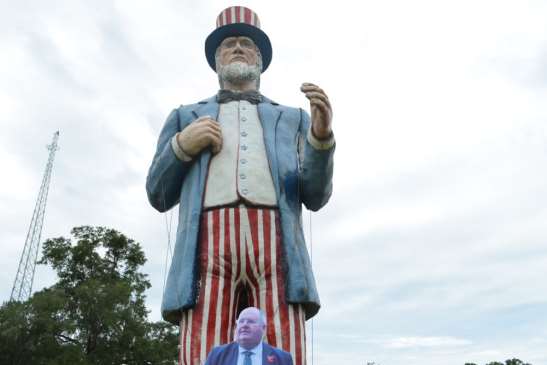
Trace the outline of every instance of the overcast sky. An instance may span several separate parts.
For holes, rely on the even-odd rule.
[[[273,46],[273,61],[262,79],[262,92],[279,103],[310,108],[298,87],[305,81],[315,82],[326,90],[334,107],[333,125],[337,141],[333,197],[325,208],[311,216],[305,212],[306,235],[312,238],[314,268],[323,307],[314,321],[314,365],[375,363],[383,365],[462,365],[467,361],[480,363],[517,357],[537,365],[547,363],[547,1],[380,1],[340,2],[278,0],[241,2],[257,12]],[[59,150],[56,156],[42,239],[66,235],[77,225],[102,225],[114,228],[141,242],[148,260],[144,268],[152,284],[147,300],[151,320],[159,320],[170,220],[174,236],[176,216],[157,213],[147,202],[144,183],[160,129],[171,109],[209,97],[218,89],[216,75],[208,68],[203,49],[205,37],[213,30],[217,14],[232,3],[224,1],[0,1],[0,163],[2,167],[0,186],[0,301],[8,300],[47,159],[46,147],[56,130],[60,130]],[[56,277],[48,267],[39,266],[33,289],[51,285]]]

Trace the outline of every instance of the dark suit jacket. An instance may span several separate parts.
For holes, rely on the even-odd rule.
[[[237,361],[239,345],[235,342],[215,347],[214,347],[208,355],[205,365],[236,365]],[[293,365],[291,354],[280,349],[271,346],[263,342],[262,357],[262,365]]]

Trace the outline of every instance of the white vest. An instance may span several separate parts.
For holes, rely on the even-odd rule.
[[[220,152],[212,157],[209,167],[205,193],[204,208],[233,204],[241,200],[255,205],[268,206],[277,206],[277,201],[271,173],[266,153],[261,122],[260,123],[257,106],[244,100],[225,103],[220,105],[218,120],[220,124],[222,133],[222,147]]]

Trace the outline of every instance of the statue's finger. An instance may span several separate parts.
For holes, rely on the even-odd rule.
[[[309,92],[305,94],[307,98],[311,100],[316,98],[321,100],[327,104],[330,108],[330,102],[327,96],[321,93],[317,92]]]
[[[330,108],[326,103],[319,99],[313,99],[309,101],[312,106],[315,106],[322,112],[327,116],[330,116],[332,112]]]
[[[315,91],[320,92],[324,94],[326,93],[318,86],[313,84],[304,84],[301,86],[301,90],[302,92]]]
[[[221,127],[219,123],[215,121],[211,120],[209,120],[206,125],[207,127],[217,131],[220,132],[221,132]]]

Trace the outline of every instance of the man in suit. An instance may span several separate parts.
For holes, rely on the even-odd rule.
[[[162,213],[179,203],[179,218],[175,248],[162,302],[162,314],[165,319],[180,326],[180,363],[187,365],[201,364],[213,346],[229,342],[234,336],[231,324],[243,307],[256,306],[264,312],[269,325],[266,329],[267,342],[291,353],[296,365],[305,364],[305,321],[315,315],[320,308],[319,299],[304,238],[301,218],[302,204],[314,212],[327,203],[332,191],[334,140],[331,126],[332,112],[329,99],[322,88],[306,82],[299,88],[310,101],[311,117],[302,109],[283,106],[259,94],[260,76],[269,66],[272,55],[270,39],[260,28],[258,16],[247,7],[229,7],[217,17],[217,27],[205,41],[205,52],[209,65],[217,73],[221,89],[217,95],[194,104],[179,107],[170,114],[161,132],[146,184],[149,202]]]
[[[258,308],[252,307],[248,307],[241,312],[236,323],[236,331],[235,342],[215,347],[211,351],[208,356],[205,365],[268,365],[272,364],[281,365],[293,365],[291,354],[271,346],[263,342],[263,338],[266,327],[266,319],[263,313]]]

